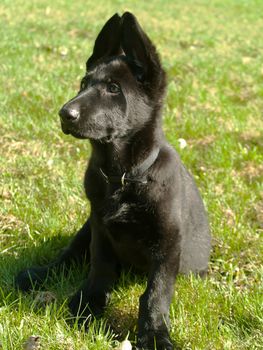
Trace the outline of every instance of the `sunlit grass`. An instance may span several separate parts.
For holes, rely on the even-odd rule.
[[[154,0],[150,2],[134,1],[77,1],[55,0],[51,3],[46,0],[30,2],[16,0],[0,2],[0,68],[0,104],[1,108],[0,135],[1,204],[0,209],[1,230],[0,239],[0,341],[4,350],[19,349],[27,337],[33,334],[40,335],[43,349],[109,349],[115,346],[117,338],[135,340],[139,296],[145,288],[145,281],[130,275],[123,276],[114,294],[104,319],[93,324],[87,334],[70,324],[70,317],[65,299],[75,292],[87,272],[76,269],[77,281],[71,273],[68,277],[54,276],[45,287],[56,296],[56,301],[45,308],[36,307],[34,301],[37,294],[21,295],[13,288],[13,278],[19,270],[29,265],[45,263],[67,244],[71,236],[83,223],[89,212],[82,185],[82,179],[90,153],[89,142],[76,140],[61,133],[57,112],[62,104],[75,94],[96,35],[106,19],[116,12],[133,11],[157,46],[168,74],[168,91],[164,113],[164,129],[168,138],[194,176],[208,209],[213,237],[213,250],[208,279],[202,280],[190,276],[178,278],[171,313],[171,335],[176,344],[183,349],[261,349],[263,328],[262,260],[263,194],[262,184],[263,162],[263,64],[263,23],[262,19],[263,3],[257,0],[173,1]],[[178,138],[183,138],[188,146],[180,150]],[[111,330],[107,327],[106,320],[110,320]]]

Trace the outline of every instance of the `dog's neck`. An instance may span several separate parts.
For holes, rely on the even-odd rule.
[[[140,166],[149,157],[156,152],[156,149],[160,149],[164,139],[163,133],[161,128],[151,124],[146,126],[134,135],[116,139],[109,143],[102,144],[94,141],[92,142],[93,150],[96,154],[96,158],[99,162],[98,166],[103,169],[108,174],[120,175],[124,172],[129,172],[134,168]]]

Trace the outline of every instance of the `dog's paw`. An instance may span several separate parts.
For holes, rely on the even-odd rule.
[[[68,306],[73,317],[78,318],[78,323],[81,324],[85,323],[86,327],[88,325],[91,320],[95,317],[99,317],[103,313],[105,304],[101,297],[98,295],[94,296],[86,292],[85,294],[85,289],[83,290],[79,290],[72,298],[69,302]]]
[[[86,310],[88,310],[88,305],[85,305],[85,299],[82,292],[77,292],[70,300],[68,304],[69,309],[72,315],[72,316],[77,317],[88,317],[90,314],[90,312]]]
[[[137,349],[140,350],[174,350],[174,347],[172,343],[168,334],[167,333],[163,334],[163,333],[149,331],[145,334],[139,337],[137,343]]]
[[[35,288],[39,288],[47,277],[48,273],[48,268],[46,267],[32,267],[34,268],[27,269],[19,272],[15,279],[15,286],[20,290],[26,292]]]

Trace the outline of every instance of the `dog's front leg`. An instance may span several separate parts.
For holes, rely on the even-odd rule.
[[[118,277],[117,261],[111,245],[105,234],[105,229],[101,226],[97,224],[92,225],[91,259],[90,262],[90,270],[87,278],[78,292],[74,295],[69,304],[70,311],[74,316],[78,316],[80,322],[84,322],[88,317],[93,316],[97,317],[102,314],[109,298],[112,289],[115,282]]]
[[[174,285],[177,272],[179,254],[175,250],[172,252],[165,252],[165,254],[157,254],[162,258],[157,258],[153,263],[149,276],[146,290],[140,298],[139,317],[139,323],[138,340],[137,345],[139,349],[148,350],[172,350],[173,346],[169,334],[169,309],[174,289]]]

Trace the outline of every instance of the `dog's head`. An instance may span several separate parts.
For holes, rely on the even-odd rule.
[[[97,37],[92,54],[86,64],[87,72],[81,82],[79,93],[62,107],[59,113],[63,132],[79,138],[87,138],[104,142],[110,142],[115,138],[119,138],[135,133],[157,117],[161,108],[165,89],[165,75],[155,48],[136,20],[135,16],[127,12],[121,18],[117,13],[108,20]]]

